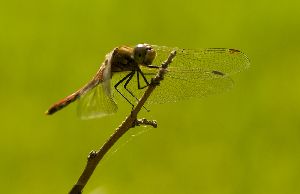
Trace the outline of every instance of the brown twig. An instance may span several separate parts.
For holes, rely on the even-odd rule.
[[[176,55],[176,51],[172,51],[169,56],[167,60],[162,64],[160,69],[156,76],[152,79],[150,84],[147,89],[138,103],[131,112],[130,114],[115,131],[110,137],[103,145],[98,151],[91,151],[88,157],[87,163],[84,170],[79,178],[77,182],[72,188],[69,194],[81,194],[84,187],[93,173],[96,167],[101,160],[104,156],[109,150],[130,128],[141,125],[151,125],[156,129],[157,125],[156,121],[149,121],[146,119],[137,119],[137,115],[145,103],[148,98],[156,87],[164,77],[168,66]]]

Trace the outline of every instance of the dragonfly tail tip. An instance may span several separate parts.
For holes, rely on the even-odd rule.
[[[46,112],[45,110],[45,115],[51,115],[52,114],[48,109]]]

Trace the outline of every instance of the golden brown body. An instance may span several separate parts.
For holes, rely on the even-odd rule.
[[[136,47],[122,46],[116,48],[108,54],[106,56],[105,60],[100,67],[98,71],[91,81],[83,87],[74,93],[62,99],[56,103],[51,106],[46,112],[47,115],[50,115],[65,107],[69,104],[77,100],[84,94],[99,84],[107,79],[111,79],[114,73],[128,71],[135,71],[139,68],[138,65],[150,65],[155,57],[155,52],[150,45],[144,44],[140,44],[140,47],[137,45]],[[145,52],[140,52],[139,48],[144,48]]]

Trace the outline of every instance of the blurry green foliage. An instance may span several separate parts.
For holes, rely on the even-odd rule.
[[[153,106],[150,113],[143,112],[141,116],[158,120],[160,126],[132,139],[130,134],[137,134],[146,128],[136,128],[115,147],[120,148],[115,154],[111,154],[98,168],[85,189],[85,193],[100,194],[134,193],[153,194],[179,193],[266,194],[292,194],[300,192],[300,113],[300,75],[300,22],[299,1],[294,0],[280,1],[261,0],[247,1],[163,1],[159,0],[147,1],[71,1],[67,0],[41,1],[32,0],[22,1],[0,1],[0,78],[1,94],[0,177],[1,193],[26,194],[67,193],[80,174],[85,164],[85,158],[89,151],[98,148],[124,118],[131,108],[125,103],[120,101],[118,114],[98,120],[82,121],[75,116],[75,104],[48,118],[43,113],[52,103],[77,89],[92,77],[101,63],[106,53],[116,46],[124,44],[134,45],[145,42],[153,44],[189,48],[226,47],[240,49],[248,55],[251,61],[251,69],[233,77],[236,83],[234,89],[227,93],[203,99]]]

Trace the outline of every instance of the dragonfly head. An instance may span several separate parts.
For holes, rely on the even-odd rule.
[[[133,56],[132,56],[135,61],[139,64],[147,66],[152,64],[153,60],[155,59],[156,53],[154,49],[153,49],[151,45],[147,44],[139,44],[135,46],[133,52]]]

